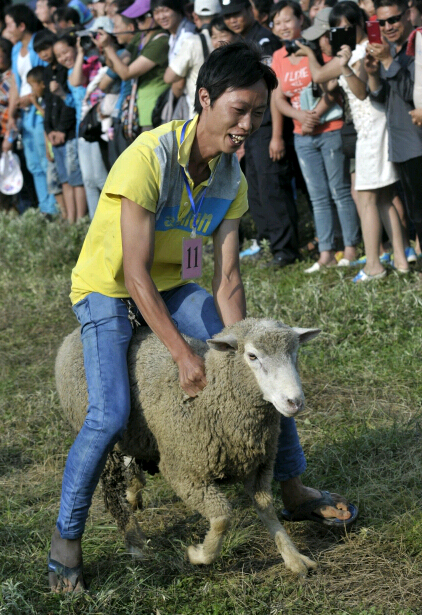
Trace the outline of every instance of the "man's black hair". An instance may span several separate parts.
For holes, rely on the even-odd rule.
[[[61,21],[67,21],[65,22],[71,21],[75,25],[80,25],[80,16],[77,10],[71,7],[63,7],[57,9],[54,14],[54,19],[56,24]]]
[[[220,47],[212,52],[200,69],[197,80],[195,99],[195,110],[199,115],[203,111],[199,99],[199,88],[204,88],[209,92],[211,108],[215,102],[225,91],[248,88],[261,80],[265,81],[268,91],[268,103],[272,91],[278,86],[277,78],[273,70],[263,62],[262,50],[257,44],[250,41],[239,41]]]
[[[261,16],[265,15],[269,16],[271,8],[272,8],[273,4],[272,0],[252,0],[255,7],[258,12]]]
[[[28,71],[27,75],[27,79],[30,78],[39,83],[44,81],[44,67],[42,66],[35,66]]]
[[[13,46],[13,44],[9,40],[2,37],[0,37],[0,48],[6,56],[6,57],[9,61],[11,64],[11,54]]]
[[[29,33],[33,34],[43,28],[42,24],[35,14],[27,5],[23,4],[17,4],[10,7],[5,11],[5,15],[9,16],[15,23],[18,27],[22,23],[24,23],[26,29]]]
[[[273,5],[272,10],[271,8],[269,18],[271,22],[277,14],[278,15],[284,8],[288,7],[292,8],[294,16],[299,19],[304,15],[300,5],[296,0],[281,0],[281,1]]]
[[[36,33],[33,40],[33,46],[36,53],[46,50],[52,47],[57,41],[57,35],[49,29],[45,29]]]
[[[397,7],[401,13],[405,12],[409,7],[408,2],[407,0],[374,0],[374,5],[376,10],[377,9],[381,7],[390,7],[397,6]]]

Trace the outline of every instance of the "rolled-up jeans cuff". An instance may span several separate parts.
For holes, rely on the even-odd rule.
[[[300,461],[297,465],[293,467],[289,467],[288,472],[284,471],[279,467],[275,463],[274,472],[274,480],[279,481],[285,481],[299,476],[304,473],[307,467],[306,460],[302,452],[303,456]]]

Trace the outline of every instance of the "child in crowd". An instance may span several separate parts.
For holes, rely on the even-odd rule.
[[[58,8],[54,15],[54,21],[57,32],[61,31],[76,27],[80,27],[80,16],[77,10],[73,8],[69,7]]]
[[[68,70],[68,86],[72,95],[76,112],[76,134],[78,136],[79,124],[83,116],[83,107],[86,91],[85,85],[73,85],[83,79],[85,84],[89,83],[98,71],[97,64],[92,56],[89,62],[84,62],[84,52],[75,35],[71,34],[62,34],[54,45],[53,50],[58,62]],[[100,194],[107,177],[107,170],[104,164],[98,142],[89,142],[82,138],[78,138],[78,154],[90,217],[94,215]],[[71,78],[75,70],[76,72],[77,80]]]
[[[239,40],[240,37],[228,28],[225,23],[223,16],[218,16],[213,18],[210,24],[211,39],[214,50],[215,49],[223,45]]]
[[[32,175],[36,190],[38,205],[42,214],[49,217],[57,212],[55,198],[48,193],[46,172],[47,164],[45,153],[45,148],[43,118],[38,114],[31,101],[31,90],[26,78],[30,69],[44,64],[35,52],[33,46],[34,37],[41,25],[30,8],[22,4],[17,4],[7,9],[5,17],[6,29],[10,35],[14,44],[12,52],[12,68],[13,76],[9,107],[8,129],[12,135],[16,130],[16,120],[20,116],[23,148],[27,167]],[[3,150],[6,145],[3,141]]]
[[[35,51],[40,59],[48,65],[44,67],[44,79],[45,87],[44,94],[47,93],[47,96],[44,95],[46,108],[52,102],[49,93],[49,85],[52,80],[57,80],[65,86],[67,77],[67,73],[66,69],[57,63],[53,53],[53,45],[57,38],[56,34],[48,29],[44,29],[35,34],[33,43]],[[63,219],[68,219],[63,194],[62,186],[59,177],[57,167],[51,145],[45,132],[46,153],[47,161],[47,184],[49,193],[55,196],[57,203],[59,204]]]

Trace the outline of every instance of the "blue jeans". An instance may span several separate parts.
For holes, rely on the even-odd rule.
[[[47,214],[53,214],[57,213],[56,203],[54,195],[48,193],[47,178],[47,170],[48,164],[45,147],[43,117],[34,115],[28,112],[24,112],[22,126],[22,140],[25,158],[27,167],[33,177],[36,192],[38,200],[38,205],[41,212]]]
[[[81,325],[81,335],[83,343],[85,368],[89,394],[88,408],[86,419],[71,448],[64,471],[61,502],[57,526],[62,538],[75,539],[82,536],[92,497],[105,464],[108,452],[121,437],[126,427],[130,410],[130,397],[127,361],[127,353],[132,334],[126,305],[119,299],[115,299],[92,292],[73,307],[75,313]],[[161,293],[169,311],[180,332],[195,337],[204,341],[220,331],[223,327],[215,307],[213,297],[197,285],[192,283]],[[306,463],[298,438],[294,419],[281,417],[282,430],[279,440],[279,451],[275,467],[275,478],[280,481],[297,476],[305,470]]]
[[[344,163],[345,159],[343,154],[340,129],[313,136],[294,134],[294,143],[299,162],[308,190],[311,199],[316,230],[319,243],[319,251],[335,250],[335,213],[332,206],[332,200],[335,203],[341,227],[344,246],[354,246],[359,242],[360,236],[359,220],[355,204],[351,195],[350,183],[345,180]]]
[[[83,183],[85,189],[89,215],[91,219],[93,218],[101,192],[107,178],[107,171],[102,158],[100,147],[98,142],[89,142],[82,138],[78,138],[78,149],[79,165],[82,173]]]

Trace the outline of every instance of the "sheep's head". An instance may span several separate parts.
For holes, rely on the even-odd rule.
[[[247,319],[231,327],[227,327],[223,332],[207,342],[211,348],[224,352],[238,353],[249,367],[254,376],[263,395],[263,399],[273,404],[280,413],[287,417],[293,416],[304,409],[304,397],[297,368],[297,357],[299,345],[310,340],[320,333],[320,329],[310,329],[292,328],[279,322],[270,320]]]

